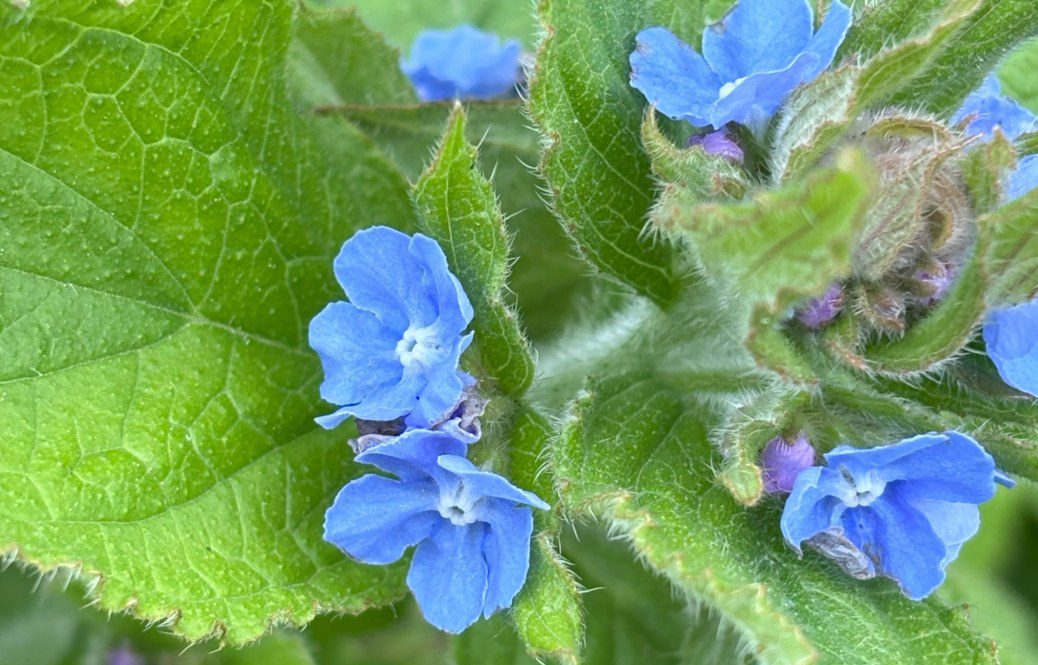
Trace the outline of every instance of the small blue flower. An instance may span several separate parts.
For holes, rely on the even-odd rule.
[[[992,313],[982,330],[988,354],[995,364],[1002,378],[1008,385],[1034,396],[1038,396],[1038,299],[1027,303]]]
[[[332,302],[310,322],[309,345],[319,354],[326,377],[320,388],[322,398],[343,408],[316,421],[330,430],[349,417],[377,421],[391,421],[403,416],[410,427],[429,427],[445,419],[458,407],[464,388],[475,380],[458,370],[460,354],[471,344],[472,334],[462,335],[473,318],[473,309],[458,280],[450,273],[444,254],[436,242],[420,233],[412,237],[386,227],[374,227],[357,233],[345,243],[334,263],[334,273],[350,301]]]
[[[868,449],[840,446],[824,456],[828,467],[813,467],[801,472],[786,503],[780,525],[786,541],[799,552],[804,540],[835,560],[850,574],[863,579],[881,575],[893,578],[908,597],[916,601],[927,596],[944,581],[946,567],[958,554],[962,544],[979,530],[979,513],[977,505],[995,496],[995,482],[1011,486],[1012,482],[996,470],[992,459],[975,440],[957,432],[923,434],[889,446]]]
[[[1010,174],[1008,192],[1009,201],[1013,201],[1020,198],[1029,193],[1038,187],[1038,155],[1028,155],[1019,160],[1018,166],[1016,170]]]
[[[759,134],[770,117],[796,87],[815,78],[830,65],[851,24],[852,11],[839,1],[833,2],[822,26],[815,33],[812,5],[808,0],[739,0],[733,10],[719,23],[707,28],[703,35],[701,55],[665,28],[654,27],[643,30],[637,35],[636,50],[630,55],[631,83],[662,113],[676,120],[686,120],[697,126],[720,128],[729,122],[743,123]]]
[[[457,99],[493,99],[513,94],[521,76],[521,46],[516,40],[510,40],[502,45],[496,35],[483,32],[469,25],[461,25],[449,31],[429,30],[420,33],[412,47],[410,58],[402,62],[402,68],[412,81],[422,101],[437,101]]]
[[[1014,140],[1023,134],[1038,128],[1038,118],[1011,98],[1003,94],[997,75],[993,73],[985,79],[984,83],[967,98],[962,107],[953,117],[953,122],[958,123],[970,120],[966,128],[967,134],[983,136],[987,139],[992,139],[997,128],[1010,140]]]
[[[389,564],[401,558],[408,547],[417,545],[406,580],[428,622],[445,631],[459,634],[481,616],[488,617],[498,610],[509,607],[526,580],[533,520],[529,506],[545,509],[549,506],[532,494],[516,488],[501,476],[480,470],[464,457],[467,446],[447,433],[424,430],[413,430],[359,454],[355,459],[393,474],[399,479],[369,474],[347,484],[326,513],[324,538],[365,564]]]

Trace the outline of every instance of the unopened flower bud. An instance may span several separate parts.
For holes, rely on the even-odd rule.
[[[846,299],[842,285],[834,282],[823,295],[808,301],[806,305],[795,313],[798,321],[808,328],[815,330],[822,328],[833,321],[842,311]]]
[[[804,470],[813,466],[815,459],[815,449],[810,443],[805,434],[801,432],[791,442],[783,437],[778,437],[769,442],[763,450],[761,459],[763,470],[764,491],[771,493],[787,493],[791,491],[798,475]]]
[[[692,136],[687,143],[688,147],[700,146],[710,155],[722,156],[740,164],[744,162],[744,151],[731,137],[724,129],[709,134]]]
[[[916,304],[924,308],[931,307],[943,298],[947,293],[954,279],[954,274],[946,264],[938,262],[928,267],[917,270],[913,277],[913,285],[917,293]]]

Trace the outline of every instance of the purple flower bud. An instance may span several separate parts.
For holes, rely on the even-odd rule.
[[[108,665],[143,665],[144,661],[142,657],[135,653],[127,643],[117,649],[111,650],[107,654]]]
[[[773,493],[786,493],[790,492],[800,472],[814,465],[815,457],[815,450],[804,433],[800,432],[792,442],[788,442],[784,437],[778,437],[769,442],[762,453],[763,479],[765,492]]]
[[[805,326],[814,330],[820,329],[834,320],[842,311],[845,299],[845,295],[841,284],[834,282],[822,296],[810,300],[804,307],[797,311],[796,318]]]
[[[945,263],[936,263],[930,267],[917,271],[914,276],[925,295],[920,296],[917,301],[920,307],[930,307],[942,299],[947,293],[954,279],[954,274]]]
[[[708,154],[725,157],[740,164],[744,162],[744,152],[741,148],[729,135],[724,129],[709,134],[692,136],[687,143],[688,147],[701,146]]]

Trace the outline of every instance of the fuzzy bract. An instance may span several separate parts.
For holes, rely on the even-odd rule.
[[[983,329],[983,334],[987,347],[987,353],[994,363],[1004,381],[1012,387],[1038,397],[1038,300],[1033,300],[1027,303],[1003,310],[993,312],[989,317]]]
[[[391,421],[403,416],[408,427],[428,427],[448,418],[459,405],[464,388],[474,381],[458,369],[460,354],[470,345],[472,334],[464,334],[473,316],[473,309],[459,281],[450,273],[444,253],[436,242],[420,233],[412,237],[386,227],[376,227],[359,232],[344,244],[334,263],[334,273],[350,301],[332,302],[310,322],[309,343],[321,358],[325,378],[321,386],[322,399],[342,407],[334,413],[316,419],[322,427],[333,428],[349,417],[375,421]]]
[[[830,65],[851,24],[852,10],[838,1],[833,2],[821,27],[815,32],[812,5],[806,0],[739,0],[730,13],[718,23],[704,30],[701,55],[664,27],[651,27],[638,33],[635,51],[630,55],[631,83],[662,113],[676,120],[684,120],[701,127],[710,126],[719,129],[729,122],[741,123],[760,133],[769,119],[795,88],[814,79]]]
[[[917,601],[931,594],[944,580],[946,565],[956,558],[963,543],[978,531],[980,520],[977,505],[994,497],[996,482],[1011,485],[1010,481],[998,472],[991,457],[974,439],[955,431],[920,435],[889,446],[868,449],[840,446],[824,456],[828,465],[809,468],[799,475],[782,513],[781,528],[785,539],[798,553],[805,540],[838,561],[851,573],[847,561],[853,562],[855,577],[866,578],[880,575],[893,578],[908,597]]]
[[[503,477],[479,469],[464,457],[468,446],[444,431],[412,430],[357,455],[356,461],[373,465],[397,477],[369,474],[349,483],[340,492],[325,517],[325,539],[366,564],[389,564],[401,558],[408,547],[417,546],[406,581],[428,622],[445,631],[458,634],[482,616],[489,617],[498,610],[509,607],[526,580],[533,523],[531,506],[544,509],[549,507],[535,495],[516,488]]]
[[[410,57],[402,62],[402,68],[414,85],[420,99],[424,101],[437,101],[457,99],[492,99],[514,94],[521,75],[521,46],[516,40],[510,40],[502,44],[497,36],[479,30],[469,25],[462,25],[450,30],[428,30],[420,33],[412,46]]]
[[[990,74],[978,89],[969,95],[962,106],[953,117],[953,122],[958,123],[968,121],[966,132],[971,135],[980,136],[990,139],[994,137],[996,129],[1001,131],[1008,139],[1014,140],[1023,134],[1038,128],[1038,119],[1035,115],[1008,96],[1004,95],[996,74]]]

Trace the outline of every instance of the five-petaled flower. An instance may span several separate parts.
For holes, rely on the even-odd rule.
[[[1027,303],[992,313],[985,324],[983,334],[987,348],[987,353],[995,364],[1003,380],[1012,387],[1038,397],[1038,300],[1033,300]]]
[[[927,596],[945,580],[945,568],[958,554],[962,544],[979,530],[979,513],[977,505],[994,497],[996,482],[1010,486],[1012,482],[996,470],[992,457],[973,439],[957,432],[923,434],[889,446],[866,449],[842,446],[825,455],[828,467],[813,467],[800,473],[785,506],[780,525],[786,541],[798,551],[805,540],[840,564],[848,573],[863,579],[881,575],[895,579],[907,597],[918,600]]]
[[[734,8],[721,22],[706,29],[702,41],[702,56],[664,27],[652,27],[641,31],[637,37],[635,51],[630,55],[631,83],[662,113],[676,120],[686,120],[697,126],[712,126],[719,129],[729,122],[741,123],[761,134],[768,120],[796,87],[815,78],[830,65],[851,24],[852,16],[850,9],[837,0],[833,2],[822,26],[815,32],[812,5],[808,0],[739,0]]]
[[[531,506],[544,509],[549,507],[535,495],[516,488],[502,477],[479,469],[464,457],[468,446],[448,433],[417,429],[362,452],[355,459],[397,476],[397,480],[371,473],[351,482],[343,488],[326,514],[324,538],[361,562],[384,565],[398,560],[408,547],[417,545],[406,581],[427,620],[442,630],[458,634],[478,619],[510,606],[526,579],[533,522]]]
[[[377,421],[391,421],[403,416],[408,427],[429,427],[449,417],[459,405],[464,388],[474,380],[458,369],[460,355],[470,344],[473,334],[463,335],[473,316],[472,307],[459,281],[450,273],[444,253],[436,242],[420,233],[412,237],[384,226],[362,230],[345,243],[334,264],[335,275],[350,300],[331,303],[311,321],[309,333],[310,346],[319,354],[326,377],[320,388],[322,398],[341,407],[337,412],[316,419],[323,427],[333,428],[349,417]]]
[[[409,58],[402,62],[402,68],[412,81],[421,101],[437,101],[457,99],[493,99],[514,94],[522,74],[521,61],[521,47],[517,41],[510,40],[502,44],[497,36],[479,30],[469,25],[462,25],[450,30],[428,30],[421,33],[414,42]]]

